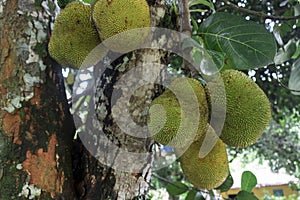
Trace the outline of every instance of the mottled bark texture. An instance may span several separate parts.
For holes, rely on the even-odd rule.
[[[60,67],[50,59],[47,50],[50,28],[56,7],[54,1],[50,0],[41,1],[25,0],[1,0],[0,6],[0,108],[0,199],[75,199],[73,186],[72,169],[71,163],[72,139],[74,132],[74,127],[65,96],[63,81]]]
[[[99,78],[97,81],[97,88],[95,96],[96,100],[96,111],[99,123],[95,125],[90,115],[87,116],[85,127],[98,126],[88,130],[84,128],[81,136],[88,145],[89,153],[85,148],[83,144],[76,154],[78,156],[75,160],[77,178],[76,181],[78,196],[82,199],[96,200],[117,199],[146,199],[151,175],[151,165],[152,159],[151,149],[153,141],[147,132],[136,129],[137,125],[146,126],[147,110],[150,103],[157,91],[157,85],[153,84],[146,84],[136,90],[134,87],[140,81],[150,79],[161,73],[163,61],[167,53],[156,49],[143,49],[137,50],[124,57],[119,58],[107,66],[104,62],[98,72],[94,72],[94,76]],[[151,20],[152,26],[157,26],[164,16],[165,10],[165,1],[148,1],[151,7]],[[108,141],[104,142],[99,137],[97,129],[103,131]],[[120,149],[111,155],[110,149],[111,145]],[[108,162],[104,163],[100,162],[91,155],[96,155],[97,159],[105,158]],[[135,154],[147,155],[144,158],[131,156]],[[113,159],[112,167],[106,164]],[[122,154],[122,151],[129,153],[126,155]],[[125,131],[120,125],[125,125]],[[112,95],[113,91],[117,94]]]

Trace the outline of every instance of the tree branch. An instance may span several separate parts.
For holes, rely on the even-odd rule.
[[[188,2],[190,1],[186,0],[179,0],[178,4],[179,12],[179,22],[180,32],[181,32],[190,36],[192,35],[192,28],[190,24],[190,14]]]
[[[190,17],[189,3],[188,5],[189,0],[179,0],[178,3],[179,16],[178,17],[178,24],[180,32],[190,37],[192,36],[192,29]],[[193,69],[189,67],[190,63],[185,59],[184,60],[181,68],[182,70],[184,75],[191,77],[197,76],[198,73]],[[191,52],[192,48],[185,48],[187,49],[183,50],[183,54],[185,58],[190,58],[191,56]]]
[[[239,12],[246,13],[250,15],[256,16],[261,18],[264,19],[278,20],[283,21],[287,21],[300,19],[300,15],[290,17],[278,16],[269,15],[265,13],[261,12],[259,12],[243,8],[236,5],[227,0],[221,0],[221,2],[226,3],[224,4],[231,8]]]

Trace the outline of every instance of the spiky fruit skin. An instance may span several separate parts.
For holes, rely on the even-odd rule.
[[[221,77],[223,78],[226,95],[226,116],[222,132],[220,138],[228,145],[241,148],[246,147],[256,142],[261,135],[263,131],[269,123],[271,116],[271,112],[270,103],[266,95],[261,89],[253,80],[243,73],[239,71],[235,70],[227,70],[221,73]],[[221,105],[224,105],[224,102],[220,102]]]
[[[49,42],[48,49],[50,54],[56,61],[62,65],[70,67],[77,69],[80,68],[83,62],[91,51],[100,43],[100,39],[97,30],[90,19],[91,11],[91,6],[85,5],[79,2],[71,2],[60,13],[55,21],[53,30],[52,35]]]
[[[179,159],[184,174],[187,180],[191,183],[196,187],[200,189],[205,189],[209,190],[217,187],[223,183],[227,177],[229,172],[228,159],[226,149],[226,145],[218,137],[215,133],[213,129],[209,126],[207,133],[202,135],[200,139],[192,143],[190,147],[185,151]],[[216,143],[212,143],[215,145],[212,149],[205,157],[201,158],[200,153],[201,155],[200,149],[206,134],[207,134],[211,134],[211,138],[216,138]]]
[[[165,92],[151,102],[149,113],[148,127],[150,134],[153,136],[154,140],[162,144],[178,149],[182,149],[186,148],[200,135],[206,130],[208,118],[208,108],[205,91],[202,85],[197,80],[190,78],[178,78],[173,81]]]
[[[97,0],[92,7],[92,18],[98,30],[100,38],[109,49],[116,52],[121,52],[121,53],[133,50],[141,45],[144,41],[148,33],[148,29],[140,30],[136,32],[130,32],[136,29],[150,27],[150,16],[149,7],[146,0]]]

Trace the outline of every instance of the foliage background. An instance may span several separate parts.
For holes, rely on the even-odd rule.
[[[299,88],[300,49],[299,45],[300,27],[299,17],[300,11],[300,6],[298,1],[288,0],[284,1],[280,0],[270,1],[262,0],[258,1],[254,0],[235,0],[229,1],[223,0],[219,1],[193,0],[190,4],[191,17],[193,28],[194,37],[201,44],[205,46],[205,42],[196,34],[201,26],[210,15],[215,12],[225,12],[245,18],[247,20],[260,24],[273,34],[276,41],[278,50],[273,63],[265,65],[259,68],[251,66],[247,69],[241,69],[247,74],[260,86],[267,95],[270,100],[272,109],[272,119],[268,127],[263,133],[262,137],[253,145],[245,149],[228,148],[228,153],[230,157],[231,161],[243,154],[243,162],[246,164],[257,158],[264,162],[268,162],[271,170],[275,172],[281,169],[285,169],[287,173],[300,178],[299,152],[300,148],[300,118],[299,109],[300,103]],[[167,168],[157,171],[153,177],[152,182],[152,187],[157,190],[166,187],[168,191],[174,199],[204,199],[205,193],[194,188],[189,183],[185,181],[179,165],[175,162]],[[176,1],[170,1],[169,10],[169,15],[166,16],[163,26],[168,26],[168,28],[175,28],[173,23],[178,10]],[[170,72],[181,74],[180,68],[182,63],[181,59],[175,56],[172,61]],[[226,64],[222,67],[228,68],[233,63]],[[173,184],[178,184],[177,190],[171,186]],[[175,196],[176,192],[184,194]],[[179,182],[185,184],[180,186]],[[212,192],[208,193],[213,196]],[[187,185],[189,189],[185,189]]]

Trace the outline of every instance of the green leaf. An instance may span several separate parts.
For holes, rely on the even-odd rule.
[[[193,0],[189,2],[189,6],[191,7],[192,6],[197,5],[201,4],[199,5],[204,5],[208,7],[212,10],[215,11],[213,3],[209,1],[205,0]]]
[[[258,200],[258,198],[253,194],[249,192],[245,191],[244,192],[243,190],[239,192],[236,197],[237,200]]]
[[[66,5],[73,1],[74,0],[58,0],[57,2],[59,7],[62,9],[66,7]],[[34,2],[38,2],[40,1],[36,1]]]
[[[214,188],[221,191],[219,192],[225,192],[229,190],[232,186],[234,182],[232,177],[231,174],[229,174],[225,181],[219,186],[216,188]]]
[[[191,16],[190,16],[192,24],[193,30],[197,32],[199,28],[197,23],[195,19]]]
[[[288,43],[283,46],[285,47],[280,48],[276,55],[274,59],[275,64],[278,65],[279,65],[291,59],[291,58],[294,54],[296,51],[296,41],[293,39],[291,39]]]
[[[182,183],[178,181],[177,182],[169,183],[166,187],[167,190],[170,195],[179,195],[188,191],[189,187],[183,183]]]
[[[293,56],[292,55],[292,59],[297,59],[300,55],[300,43],[299,40],[296,44],[296,50]]]
[[[293,64],[290,76],[288,85],[289,89],[294,90],[298,90],[296,91],[292,91],[292,94],[296,95],[300,95],[300,92],[296,92],[299,91],[300,91],[300,56]]]
[[[263,25],[260,25],[252,21],[248,21],[243,18],[244,17],[232,15],[228,13],[216,12],[218,13],[213,14],[202,23],[199,28],[199,33],[203,39],[205,47],[209,50],[224,52],[226,56],[227,63],[232,63],[229,68],[244,70],[263,67],[269,64],[273,63],[274,57],[276,53],[276,43],[273,35],[267,31]]]
[[[201,193],[196,190],[190,190],[187,195],[185,199],[186,200],[205,200],[205,199],[201,194]]]
[[[177,69],[181,68],[183,62],[183,58],[179,56],[175,55],[177,56],[174,56],[171,60],[170,65],[171,63],[172,68]]]
[[[241,190],[248,191],[246,192],[251,192],[254,187],[256,186],[257,182],[256,176],[251,172],[249,171],[244,171],[242,175],[241,182]]]
[[[194,190],[190,190],[192,191],[189,191],[185,199],[186,200],[195,200],[197,193],[198,192]]]
[[[208,53],[211,57],[213,61],[214,62],[218,69],[222,69],[222,70],[229,64],[227,60],[226,59],[226,54],[223,52],[215,51],[211,50],[207,50]]]
[[[174,11],[174,12],[177,17],[178,13],[178,8],[175,0],[172,0],[172,4]]]

